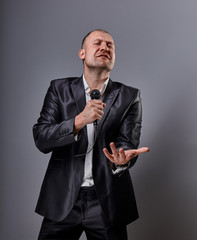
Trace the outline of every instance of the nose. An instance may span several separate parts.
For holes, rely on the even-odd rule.
[[[101,45],[101,50],[104,51],[108,51],[109,49],[107,45],[107,43],[103,42]]]

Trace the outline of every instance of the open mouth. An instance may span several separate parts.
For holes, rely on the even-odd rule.
[[[104,54],[98,56],[98,57],[110,59],[111,58],[107,55],[102,55]]]

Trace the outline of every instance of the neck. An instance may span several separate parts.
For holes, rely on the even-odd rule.
[[[101,72],[97,71],[86,71],[84,68],[84,75],[87,83],[90,88],[90,90],[96,89],[100,90],[100,89],[103,84],[109,77],[110,72],[108,71],[99,71]]]

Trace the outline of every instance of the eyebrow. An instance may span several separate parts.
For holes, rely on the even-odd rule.
[[[103,41],[110,44],[114,45],[114,42],[109,40],[105,41],[104,40],[100,38],[97,38],[92,41],[94,42],[99,41]]]

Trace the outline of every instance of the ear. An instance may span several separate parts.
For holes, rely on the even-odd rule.
[[[80,59],[83,60],[84,60],[85,56],[85,50],[84,49],[80,49],[78,53]]]

